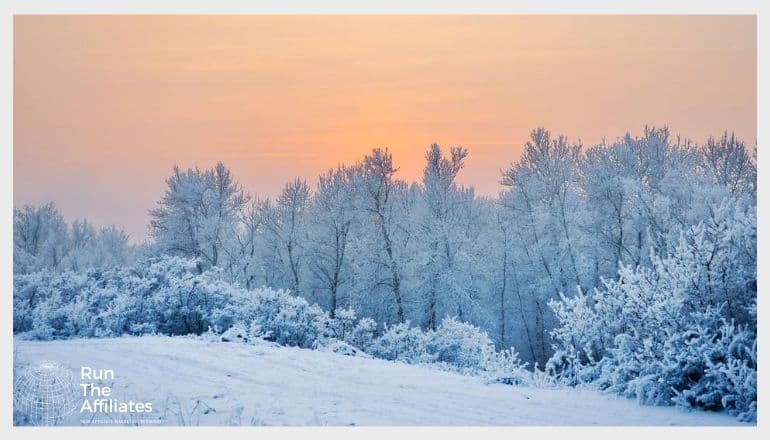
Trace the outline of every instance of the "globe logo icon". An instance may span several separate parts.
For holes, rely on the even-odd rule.
[[[59,424],[70,414],[75,410],[79,396],[78,389],[71,370],[56,362],[48,361],[42,361],[27,368],[20,374],[15,383],[14,392],[14,399],[15,409],[25,415],[31,424],[36,425],[49,426]]]

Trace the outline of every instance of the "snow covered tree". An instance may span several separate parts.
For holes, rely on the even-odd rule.
[[[132,264],[135,258],[135,251],[130,243],[130,236],[122,229],[116,226],[113,225],[105,227],[99,228],[96,239],[95,248],[93,251],[94,261],[99,262],[101,267],[122,266]]]
[[[425,326],[430,329],[435,329],[442,317],[449,313],[462,313],[462,304],[461,297],[468,294],[471,289],[460,280],[461,275],[455,269],[457,256],[463,241],[468,238],[460,217],[464,213],[459,205],[473,202],[473,194],[457,186],[456,178],[463,167],[468,153],[467,149],[460,147],[451,148],[448,157],[444,157],[439,144],[432,144],[426,154],[426,164],[423,172],[422,189],[425,212],[420,218],[420,230],[417,239],[420,243],[425,260],[420,266],[420,275],[422,279],[422,292],[425,302]],[[455,306],[451,311],[447,307]]]
[[[241,283],[248,289],[255,287],[261,282],[265,285],[273,285],[272,280],[264,270],[266,258],[262,237],[262,225],[261,210],[262,202],[258,199],[254,198],[245,206],[240,215],[239,220],[240,227],[236,236],[239,248],[233,270],[233,278]]]
[[[749,151],[744,142],[736,137],[734,133],[729,134],[725,132],[718,140],[713,137],[709,138],[703,148],[703,166],[706,172],[714,178],[717,183],[729,189],[732,194],[739,191],[749,194],[756,194],[756,157]]]
[[[39,206],[27,205],[18,209],[14,209],[14,273],[26,273],[46,268],[58,269],[65,255],[68,244],[68,227],[56,206],[52,202]]]
[[[87,220],[75,220],[71,225],[69,232],[69,251],[68,260],[72,270],[77,271],[85,264],[89,264],[83,259],[87,259],[87,250],[94,247],[97,236],[96,230]]]
[[[398,239],[402,232],[397,229],[407,227],[402,221],[399,202],[398,198],[404,198],[408,192],[406,184],[393,178],[398,168],[394,167],[392,155],[387,149],[375,148],[370,154],[366,155],[360,165],[362,174],[361,183],[359,187],[358,208],[368,218],[362,225],[362,234],[367,236],[358,242],[360,251],[366,255],[358,265],[361,280],[364,284],[361,288],[363,294],[372,294],[385,289],[386,294],[391,296],[397,322],[401,323],[405,321],[404,295],[402,289],[402,268],[400,262],[403,241]],[[366,298],[367,302],[374,298]]]
[[[313,286],[328,293],[328,305],[330,314],[333,319],[337,309],[340,305],[342,290],[349,283],[352,275],[350,265],[350,249],[351,231],[357,218],[354,208],[354,200],[357,190],[356,185],[360,176],[360,168],[340,166],[327,172],[319,177],[316,193],[312,200],[311,216],[312,220],[309,224],[310,242],[310,269],[315,279]]]
[[[27,205],[19,209],[14,209],[14,273],[27,273],[44,270],[60,271],[65,270],[84,271],[89,269],[123,265],[133,262],[135,250],[129,242],[129,237],[123,230],[115,226],[97,228],[86,220],[76,220],[68,225],[53,203],[49,203],[39,206]]]
[[[268,199],[259,205],[260,221],[263,228],[265,240],[271,254],[272,264],[268,270],[274,270],[280,276],[275,287],[285,288],[297,295],[301,295],[307,240],[307,221],[306,217],[310,202],[310,188],[304,180],[297,178],[285,185],[275,204]]]
[[[586,275],[593,268],[581,259],[581,233],[585,221],[581,186],[582,180],[579,170],[582,159],[580,144],[571,144],[565,136],[553,138],[547,130],[539,128],[531,132],[530,139],[525,145],[521,160],[503,173],[502,184],[507,188],[501,196],[501,203],[512,212],[509,218],[514,219],[515,239],[511,244],[515,249],[518,282],[524,291],[519,293],[525,300],[520,306],[522,312],[533,317],[533,328],[531,333],[534,346],[531,351],[535,353],[535,361],[544,362],[550,353],[547,335],[555,320],[546,307],[548,300],[555,298],[562,292],[576,289],[592,277]]]
[[[249,199],[234,179],[230,170],[219,162],[214,168],[206,170],[188,168],[185,172],[175,165],[172,175],[166,179],[167,187],[164,195],[158,203],[158,207],[150,211],[151,219],[150,223],[151,233],[161,253],[201,259],[205,266],[226,266],[233,263],[232,255],[228,255],[233,247],[239,213]]]

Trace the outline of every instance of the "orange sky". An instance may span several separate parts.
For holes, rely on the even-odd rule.
[[[418,179],[428,144],[467,145],[471,153],[461,180],[485,194],[497,194],[500,170],[516,159],[529,132],[539,124],[589,144],[630,131],[638,135],[644,124],[669,124],[674,132],[701,140],[730,128],[753,145],[756,135],[756,22],[754,16],[416,16],[240,16],[17,16],[14,21],[14,204],[54,200],[69,219],[86,217],[98,224],[119,223],[138,240],[145,236],[148,210],[161,195],[172,165],[208,167],[220,159],[230,166],[246,189],[261,196],[275,195],[289,178],[300,175],[314,181],[319,172],[340,162],[354,162],[374,146],[389,146],[403,178]]]

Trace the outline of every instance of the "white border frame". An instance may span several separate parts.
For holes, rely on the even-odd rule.
[[[703,439],[742,436],[758,438],[768,417],[765,376],[768,345],[765,339],[768,313],[763,299],[758,297],[759,310],[759,415],[757,428],[675,428],[667,427],[645,428],[522,427],[456,428],[445,427],[415,428],[278,428],[160,428],[154,427],[12,428],[12,245],[13,170],[13,16],[24,14],[521,14],[562,14],[566,15],[619,14],[746,14],[757,16],[757,93],[757,140],[765,138],[767,127],[758,122],[767,120],[768,89],[764,86],[767,82],[767,47],[770,40],[767,10],[769,2],[758,0],[667,0],[584,1],[556,0],[547,1],[521,0],[507,4],[490,0],[461,1],[453,0],[377,0],[365,2],[352,0],[299,0],[290,2],[230,0],[118,0],[114,1],[100,0],[0,0],[0,142],[0,311],[3,325],[0,337],[0,421],[4,438],[61,437],[96,438],[156,435],[165,437],[226,435],[241,438],[267,437],[272,438],[316,437],[337,439],[368,437],[389,438],[404,436],[511,438],[517,435],[534,436],[614,438],[620,428],[622,437],[641,438],[657,437],[674,438],[696,436]],[[758,240],[758,296],[762,296],[768,261],[769,239],[760,230]],[[758,177],[758,225],[765,224],[769,208],[762,198],[767,190],[761,168]],[[758,161],[761,167],[768,159],[768,153],[758,148]]]

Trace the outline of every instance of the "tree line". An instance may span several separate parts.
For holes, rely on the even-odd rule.
[[[456,181],[470,153],[466,148],[429,146],[420,182],[408,182],[397,177],[398,165],[387,148],[375,148],[355,164],[339,165],[311,181],[299,178],[289,181],[276,198],[261,198],[244,190],[230,170],[222,162],[209,169],[175,167],[166,181],[166,191],[150,214],[150,240],[141,246],[131,246],[125,233],[114,227],[99,229],[82,220],[67,225],[53,204],[14,209],[14,272],[28,273],[46,269],[76,271],[124,264],[149,256],[170,255],[197,259],[199,273],[215,267],[226,280],[252,290],[262,286],[284,289],[324,308],[333,319],[338,311],[350,308],[383,324],[408,323],[432,331],[448,316],[484,328],[499,348],[516,347],[523,360],[544,365],[558,349],[559,334],[552,336],[564,323],[549,304],[562,298],[605,289],[607,280],[619,279],[618,269],[653,267],[658,256],[673,255],[697,226],[724,215],[724,209],[739,210],[756,205],[756,150],[729,133],[700,144],[672,136],[668,128],[647,127],[641,136],[624,135],[614,141],[588,147],[540,128],[533,130],[519,159],[500,173],[501,190],[496,197],[481,196]],[[746,293],[726,293],[724,298],[734,306],[724,309],[725,316],[745,320]]]

